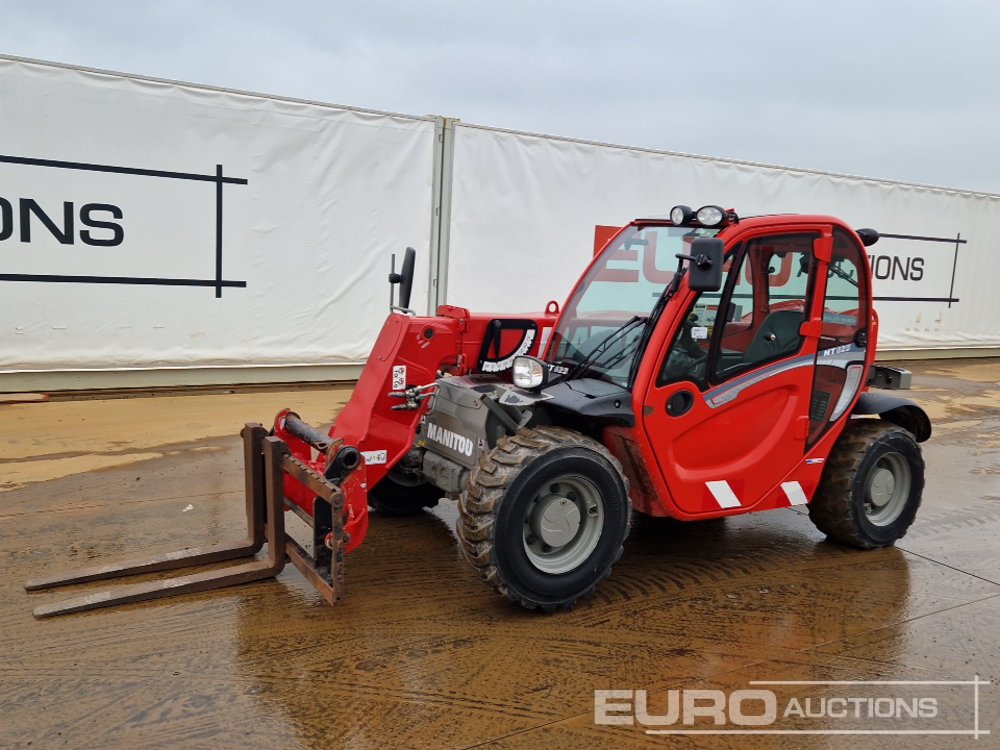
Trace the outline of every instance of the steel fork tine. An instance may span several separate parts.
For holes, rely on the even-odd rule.
[[[71,573],[32,579],[24,585],[28,591],[98,580],[104,580],[218,562],[255,555],[263,546],[266,534],[269,545],[267,559],[252,561],[223,569],[170,578],[103,591],[37,607],[33,615],[40,618],[234,585],[274,576],[285,566],[282,476],[280,466],[283,442],[275,446],[268,442],[266,454],[264,448],[267,432],[260,424],[247,424],[242,431],[245,461],[247,537],[238,543],[166,553],[143,560],[93,567]],[[274,471],[275,459],[279,468]]]

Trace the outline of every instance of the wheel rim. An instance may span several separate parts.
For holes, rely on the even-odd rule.
[[[870,522],[879,526],[889,525],[900,516],[910,495],[911,483],[911,473],[909,465],[901,454],[893,452],[881,456],[869,475],[866,485],[864,501],[865,514]]]
[[[603,500],[596,486],[586,478],[576,475],[565,475],[548,482],[537,490],[528,507],[523,526],[523,545],[529,561],[540,571],[551,574],[561,574],[574,569],[584,562],[597,546],[604,525],[605,511]]]

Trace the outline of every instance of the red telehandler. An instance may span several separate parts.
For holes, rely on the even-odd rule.
[[[637,219],[620,230],[593,260],[561,309],[552,301],[541,314],[491,315],[445,305],[429,318],[408,309],[415,255],[408,247],[400,273],[389,276],[399,292],[350,400],[326,434],[282,410],[269,431],[254,423],[245,427],[247,538],[236,544],[182,552],[27,582],[29,590],[253,556],[267,544],[267,556],[220,570],[123,587],[35,609],[39,617],[200,590],[272,576],[291,560],[332,604],[344,595],[343,556],[363,542],[370,507],[387,514],[418,513],[445,497],[458,502],[457,538],[466,558],[489,586],[525,608],[549,611],[570,606],[609,576],[628,533],[631,513],[696,520],[803,505],[816,526],[834,541],[862,548],[886,547],[905,534],[917,512],[925,480],[919,444],[932,434],[929,416],[912,401],[869,390],[909,388],[908,371],[874,364],[878,327],[865,248],[879,240],[874,229],[856,230],[829,216],[784,215],[739,218],[734,211],[711,206],[675,206],[667,218]],[[296,512],[313,528],[310,552],[285,533],[284,510]]]

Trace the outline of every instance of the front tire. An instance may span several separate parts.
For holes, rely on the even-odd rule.
[[[471,473],[459,501],[458,537],[464,554],[483,579],[497,591],[525,608],[547,611],[569,607],[580,598],[588,595],[610,574],[612,565],[619,559],[629,528],[631,506],[621,465],[603,445],[582,434],[558,426],[521,429],[513,436],[501,439],[495,448],[482,456],[478,466]]]
[[[854,420],[847,425],[827,460],[817,493],[809,505],[809,516],[818,529],[837,542],[865,549],[889,546],[904,536],[914,520],[921,501],[924,484],[924,463],[920,449],[913,435],[907,430],[880,420]]]

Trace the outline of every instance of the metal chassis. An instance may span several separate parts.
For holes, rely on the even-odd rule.
[[[260,424],[247,423],[241,432],[244,446],[246,497],[247,537],[238,542],[166,553],[146,559],[82,569],[75,573],[50,576],[30,580],[24,585],[27,591],[203,565],[254,556],[267,544],[267,557],[215,570],[120,587],[36,607],[32,614],[40,618],[230,586],[273,577],[279,574],[288,560],[305,576],[327,602],[334,604],[345,596],[343,511],[345,495],[340,488],[294,456],[286,442],[270,435]],[[284,483],[287,474],[314,494],[312,514],[298,513],[313,529],[313,555],[308,554],[285,530],[284,511],[286,507],[299,510],[285,498]]]

